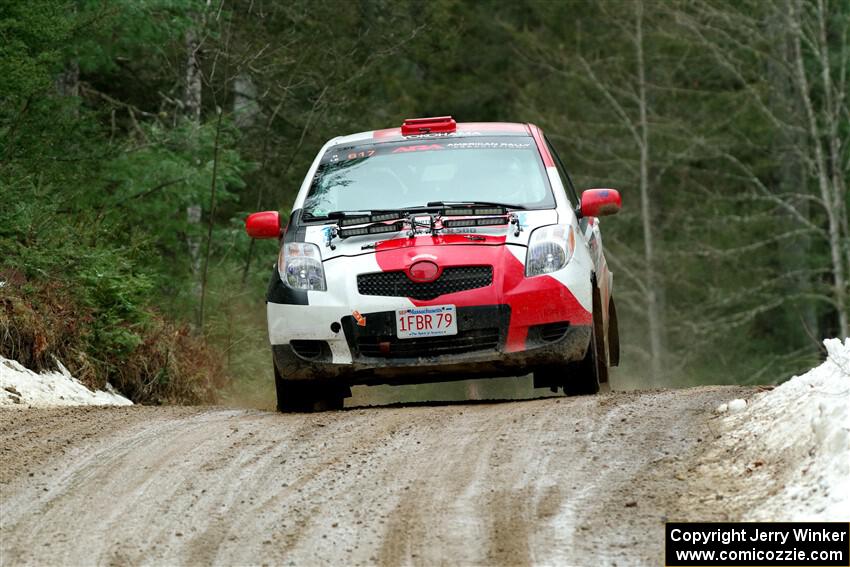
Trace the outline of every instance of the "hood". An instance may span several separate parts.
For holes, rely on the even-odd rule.
[[[428,229],[418,229],[414,238],[410,238],[405,231],[348,237],[343,239],[332,236],[335,225],[306,225],[305,240],[315,244],[320,248],[323,262],[341,256],[357,256],[395,249],[423,246],[501,246],[505,244],[527,246],[531,232],[538,227],[558,223],[558,215],[556,209],[516,211],[517,224],[455,228],[445,229],[433,236]],[[463,217],[472,219],[476,217]]]

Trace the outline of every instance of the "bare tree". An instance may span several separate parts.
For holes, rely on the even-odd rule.
[[[644,244],[645,277],[646,285],[646,306],[650,351],[650,360],[652,376],[656,381],[660,377],[662,369],[662,319],[657,295],[660,283],[657,277],[652,215],[653,211],[650,195],[649,178],[650,156],[649,124],[647,114],[646,64],[644,54],[643,26],[644,22],[643,0],[635,0],[635,24],[633,40],[636,60],[638,99],[637,141],[640,152],[640,179],[641,219]]]
[[[644,32],[645,27],[644,0],[636,0],[630,4],[633,10],[631,23],[621,22],[623,34],[630,46],[633,70],[629,84],[624,84],[622,78],[604,79],[595,70],[596,64],[579,55],[578,62],[583,72],[583,78],[597,91],[632,138],[637,155],[638,173],[637,178],[640,197],[640,222],[643,241],[642,270],[625,270],[635,278],[635,283],[640,292],[647,325],[650,383],[660,383],[663,371],[664,349],[663,331],[664,319],[660,297],[663,295],[662,282],[658,274],[655,231],[653,219],[654,211],[650,171],[653,165],[650,141],[652,130],[650,119],[650,102],[647,92],[647,69]]]
[[[847,228],[847,184],[845,172],[850,164],[843,156],[848,147],[846,138],[850,121],[846,104],[847,39],[850,16],[840,10],[831,10],[826,0],[786,0],[782,3],[731,4],[706,2],[678,12],[677,19],[713,57],[721,70],[745,92],[749,101],[788,144],[788,151],[806,174],[801,186],[792,192],[775,185],[737,157],[719,150],[732,167],[749,179],[757,192],[823,241],[829,252],[828,270],[832,283],[828,301],[836,314],[838,335],[848,337],[848,274],[850,270],[850,235]],[[791,100],[786,104],[776,105],[777,90],[762,88],[763,77],[759,70],[771,69],[771,82],[785,81],[792,87],[786,91]],[[775,37],[767,35],[777,30],[776,21],[782,37],[787,37],[790,48],[784,51],[775,50]],[[840,69],[837,82],[833,77],[833,68]],[[830,40],[830,25],[837,40]],[[826,218],[825,226],[821,225],[820,217]]]
[[[828,238],[834,283],[835,307],[838,313],[840,338],[847,337],[849,332],[848,317],[846,270],[850,269],[850,251],[846,250],[842,258],[842,223],[846,227],[846,201],[847,189],[840,160],[841,149],[844,143],[839,134],[841,103],[845,98],[844,84],[836,86],[832,79],[831,70],[832,62],[826,30],[827,9],[825,0],[818,0],[813,7],[814,14],[807,14],[801,0],[786,0],[786,9],[793,40],[793,64],[796,83],[805,113],[810,138],[809,145],[811,156],[810,167],[817,180],[818,188],[828,221]],[[822,82],[823,101],[819,104],[815,101],[809,82],[808,71],[803,50],[804,41],[813,53],[817,70]],[[843,40],[846,44],[848,22],[844,21]],[[843,237],[845,249],[850,234],[844,233]],[[847,59],[841,69],[846,73]]]

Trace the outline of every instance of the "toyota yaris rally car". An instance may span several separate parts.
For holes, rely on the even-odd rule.
[[[396,384],[443,381],[473,377],[520,376],[533,372],[535,387],[562,388],[569,395],[596,393],[620,357],[611,275],[604,257],[598,217],[618,212],[622,199],[614,189],[587,189],[579,197],[561,160],[539,128],[527,123],[456,123],[451,117],[408,119],[399,127],[334,138],[322,148],[309,169],[284,230],[275,211],[254,213],[246,219],[246,230],[252,238],[279,238],[280,252],[267,290],[267,314],[279,410],[284,411],[339,408],[355,384]]]

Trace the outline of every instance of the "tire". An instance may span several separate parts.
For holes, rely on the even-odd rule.
[[[563,383],[564,379],[563,377],[567,371],[565,365],[557,365],[553,366],[539,367],[533,370],[533,388],[538,389],[545,388],[549,388],[551,392],[556,393]]]
[[[581,361],[569,363],[564,381],[564,392],[567,396],[590,395],[597,394],[600,390],[600,383],[608,383],[608,360],[606,354],[604,328],[602,315],[600,294],[598,289],[594,284],[593,289],[593,308],[591,326],[592,330],[590,343],[584,357]]]
[[[598,383],[607,383],[609,379],[609,368],[608,343],[605,331],[601,303],[601,296],[598,288],[594,286],[593,291],[593,336],[595,347],[595,355],[597,367]]]
[[[598,371],[597,351],[595,334],[591,333],[590,342],[583,360],[547,366],[535,369],[533,374],[534,388],[548,387],[555,393],[558,387],[562,387],[566,396],[593,395],[599,392],[600,386]]]
[[[618,366],[620,361],[620,344],[618,323],[616,309],[613,297],[612,295],[609,301],[609,317],[608,342],[609,366],[614,367]]]
[[[286,380],[278,370],[277,366],[273,362],[278,411],[285,413],[298,412],[311,412],[343,409],[345,398],[348,394],[348,388],[322,382],[307,380]]]
[[[569,363],[567,366],[563,384],[564,392],[567,396],[593,395],[599,392],[600,386],[598,369],[599,371],[599,366],[597,358],[596,338],[595,333],[591,333],[591,340],[586,353],[584,357],[581,361]]]

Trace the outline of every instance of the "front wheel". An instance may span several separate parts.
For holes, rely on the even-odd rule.
[[[569,363],[564,384],[564,391],[567,396],[584,395],[592,395],[599,392],[601,383],[608,384],[608,359],[603,324],[600,293],[598,288],[594,284],[593,291],[593,306],[591,328],[591,340],[584,358],[580,361]]]
[[[311,412],[343,409],[344,400],[347,395],[346,388],[330,384],[309,380],[286,380],[278,370],[277,366],[273,364],[277,399],[277,410],[284,413],[299,412]]]
[[[597,354],[597,343],[595,333],[591,332],[591,340],[584,358],[580,361],[568,363],[564,383],[564,393],[568,396],[589,395],[593,395],[599,392],[600,387],[599,372],[599,364]]]
[[[582,360],[555,364],[535,369],[533,376],[535,388],[549,387],[555,393],[559,387],[563,387],[564,392],[567,396],[590,395],[596,394],[600,390],[598,352],[595,334],[591,330],[589,346]]]

